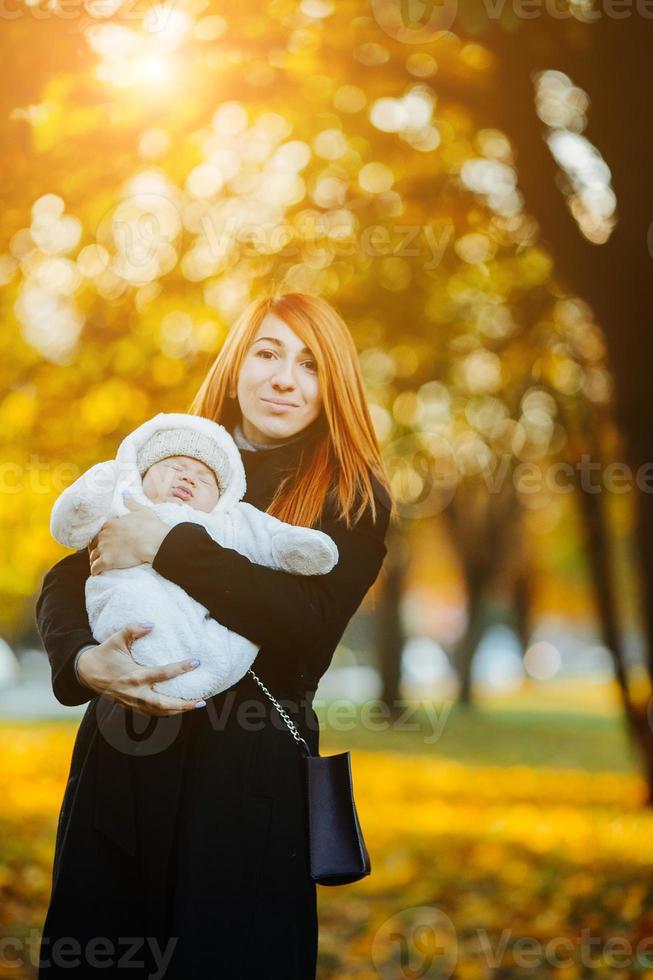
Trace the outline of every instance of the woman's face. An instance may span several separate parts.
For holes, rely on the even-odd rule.
[[[171,502],[186,503],[193,508],[205,512],[212,512],[220,496],[218,484],[215,474],[202,460],[180,455],[165,458],[150,466],[144,475],[142,481],[143,494],[154,502]]]
[[[280,318],[269,312],[262,322],[246,354],[238,379],[237,396],[242,416],[242,426],[245,437],[263,445],[284,441],[299,433],[318,417],[322,406],[322,400],[317,374],[317,365],[301,339]]]

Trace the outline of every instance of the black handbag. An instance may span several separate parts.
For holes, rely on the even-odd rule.
[[[352,883],[370,874],[372,866],[362,833],[354,800],[350,755],[349,751],[330,756],[312,755],[309,747],[286,712],[251,668],[248,672],[272,702],[296,741],[304,758],[307,801],[310,874],[313,881],[323,885],[338,885]]]

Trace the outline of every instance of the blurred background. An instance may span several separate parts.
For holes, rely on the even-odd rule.
[[[375,425],[399,510],[382,573],[349,627],[317,694],[324,753],[351,748],[359,811],[374,864],[371,878],[343,889],[321,889],[320,978],[653,977],[653,594],[651,371],[652,128],[649,116],[651,4],[584,0],[441,0],[276,0],[230,6],[209,0],[17,0],[2,10],[0,302],[1,561],[0,566],[0,748],[4,771],[0,832],[0,976],[32,978],[50,888],[54,837],[77,724],[84,710],[57,703],[33,616],[44,572],[65,553],[49,534],[49,511],[56,496],[92,463],[113,457],[122,437],[157,411],[184,411],[237,315],[250,300],[275,287],[323,294],[343,315],[355,337]]]

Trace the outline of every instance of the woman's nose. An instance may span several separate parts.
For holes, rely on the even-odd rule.
[[[293,373],[291,365],[283,363],[278,365],[277,369],[273,376],[273,382],[285,388],[294,388],[295,385]]]

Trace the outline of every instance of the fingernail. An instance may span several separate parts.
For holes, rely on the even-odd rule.
[[[139,623],[140,628],[150,628],[154,627],[155,623],[150,621],[147,621]]]
[[[200,663],[200,659],[194,659],[190,661],[189,662],[189,667],[192,668],[198,667]]]
[[[199,701],[195,703],[195,707],[202,707],[206,705],[206,701],[202,700]]]

